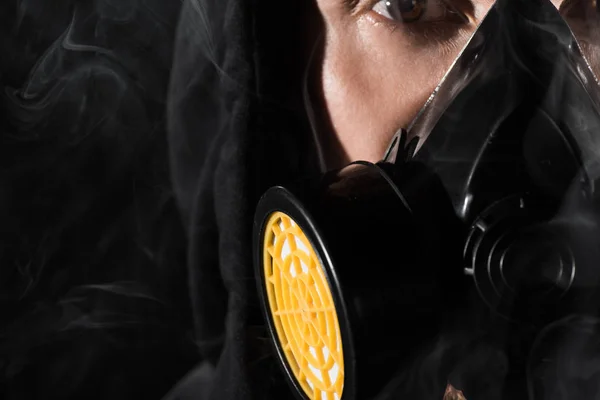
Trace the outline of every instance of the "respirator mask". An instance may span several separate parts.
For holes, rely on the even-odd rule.
[[[410,126],[397,132],[381,163],[355,162],[345,168],[268,190],[258,203],[254,224],[255,271],[264,314],[282,367],[299,399],[372,399],[412,354],[433,341],[455,313],[469,308],[490,327],[503,323],[502,335],[516,335],[517,339],[499,339],[512,359],[511,368],[520,369],[519,353],[531,346],[546,327],[570,315],[599,316],[600,306],[600,197],[595,186],[600,176],[600,87],[574,33],[549,0],[499,0],[490,10],[444,78]]]

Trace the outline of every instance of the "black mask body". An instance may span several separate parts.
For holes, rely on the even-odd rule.
[[[552,324],[575,315],[597,317],[600,303],[600,199],[595,187],[600,171],[600,89],[568,25],[548,0],[500,0],[494,5],[448,73],[410,127],[397,133],[383,161],[378,163],[356,162],[338,171],[268,190],[257,207],[254,239],[256,274],[260,293],[275,348],[294,391],[300,399],[340,398],[347,400],[375,398],[398,371],[429,350],[445,330],[454,329],[457,321],[471,320],[488,342],[506,354],[508,368],[501,391],[505,398],[535,398],[535,378],[531,376],[532,354],[545,354],[539,334]],[[440,385],[420,385],[411,395],[424,399],[442,399],[446,381]],[[477,398],[477,385],[461,382],[466,398]]]

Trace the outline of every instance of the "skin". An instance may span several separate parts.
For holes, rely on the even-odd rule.
[[[427,0],[419,19],[409,22],[393,19],[383,0],[359,0],[351,7],[351,0],[316,0],[325,26],[321,77],[322,95],[333,135],[324,145],[328,168],[340,167],[353,160],[377,161],[381,159],[393,135],[399,128],[407,126],[425,102],[493,4],[494,0]],[[410,0],[393,0],[410,6]],[[554,0],[553,4],[559,8],[563,0]]]
[[[596,0],[553,0],[553,4],[557,7],[565,19],[569,24],[571,29],[578,41],[582,51],[587,59],[596,77],[600,77],[600,14],[596,9]]]

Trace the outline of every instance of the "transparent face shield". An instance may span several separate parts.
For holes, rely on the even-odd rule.
[[[273,343],[293,391],[301,399],[371,399],[378,395],[400,369],[407,368],[444,332],[454,329],[456,319],[471,320],[510,361],[510,376],[503,391],[506,398],[543,398],[544,379],[532,377],[531,354],[544,354],[565,335],[558,328],[547,334],[549,326],[575,315],[596,317],[600,311],[600,198],[595,185],[600,176],[600,87],[593,71],[598,32],[591,27],[598,15],[575,13],[573,4],[557,9],[549,0],[499,0],[492,8],[410,127],[397,132],[381,163],[355,162],[345,168],[289,185],[271,188],[257,205],[254,230],[255,265],[258,288]],[[413,398],[443,399],[448,377],[412,390]],[[462,381],[465,397],[478,392]],[[595,10],[595,2],[585,7]]]

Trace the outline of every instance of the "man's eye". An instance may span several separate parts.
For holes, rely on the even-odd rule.
[[[425,14],[427,10],[428,2],[427,0],[382,0],[377,2],[373,8],[374,11],[384,17],[399,22],[413,22],[422,18]]]
[[[380,0],[373,6],[372,11],[387,19],[397,22],[406,23],[421,21],[427,22],[430,21],[441,22],[441,21],[462,23],[466,22],[467,18],[456,10],[452,8],[443,0]]]

